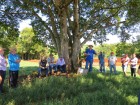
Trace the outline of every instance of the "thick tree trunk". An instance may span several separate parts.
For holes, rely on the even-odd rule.
[[[75,39],[73,46],[71,60],[71,67],[73,72],[76,72],[79,66],[80,66],[79,63],[79,54],[81,50],[80,44],[80,40],[78,39],[79,38]]]
[[[61,22],[61,34],[60,38],[61,36],[60,40],[61,40],[60,46],[60,50],[58,54],[60,54],[58,55],[64,57],[66,64],[70,63],[69,62],[69,48],[68,44],[69,46],[68,41],[67,28],[67,21],[66,8],[63,8],[61,11],[60,24]]]

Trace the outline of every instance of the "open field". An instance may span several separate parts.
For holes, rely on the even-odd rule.
[[[107,72],[104,74],[98,72],[98,66],[94,65],[94,69],[93,73],[90,73],[86,75],[84,75],[70,74],[74,76],[71,78],[67,78],[64,76],[58,76],[56,77],[52,76],[39,79],[40,78],[34,78],[34,79],[30,81],[26,80],[26,79],[22,81],[18,88],[14,89],[9,88],[8,85],[8,81],[5,81],[4,87],[5,89],[5,93],[1,95],[0,96],[0,105],[137,105],[138,99],[137,95],[138,95],[140,88],[140,77],[138,77],[134,78],[130,76],[130,72],[128,72],[129,76],[128,77],[124,77],[120,66],[117,66],[117,68],[118,74],[116,75],[112,74],[112,75],[109,74],[109,70],[107,67]],[[22,61],[21,63],[20,76],[29,74],[38,69],[38,63],[36,62]],[[8,78],[8,74],[7,72],[7,76]]]

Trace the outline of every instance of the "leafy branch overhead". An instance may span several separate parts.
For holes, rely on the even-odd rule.
[[[57,51],[59,56],[61,55],[65,57],[66,62],[69,62],[69,60],[72,60],[72,64],[76,64],[77,61],[78,63],[78,55],[80,52],[80,48],[88,41],[93,39],[94,42],[97,42],[102,43],[107,40],[106,34],[107,36],[109,33],[113,34],[117,34],[121,35],[121,38],[124,43],[126,41],[125,40],[129,39],[129,35],[126,30],[128,30],[132,29],[131,27],[140,22],[140,0],[40,0],[42,1],[36,0],[16,0],[14,1],[4,0],[0,2],[0,24],[7,26],[7,27],[10,26],[14,28],[18,28],[18,24],[21,20],[26,19],[31,19],[31,24],[35,33],[37,37],[50,45],[54,46]],[[123,27],[123,30],[121,30],[121,27]],[[125,35],[122,35],[121,34],[125,33]],[[82,43],[81,41],[82,38]]]

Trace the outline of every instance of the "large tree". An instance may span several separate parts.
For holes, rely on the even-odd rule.
[[[19,21],[16,20],[23,19],[31,19],[31,25],[32,25],[36,35],[41,39],[45,38],[49,43],[53,43],[53,44],[57,51],[59,55],[59,56],[63,56],[65,58],[67,65],[70,61],[70,64],[73,70],[75,70],[77,66],[78,60],[78,56],[80,52],[80,48],[88,41],[97,36],[101,34],[98,33],[103,33],[105,34],[113,32],[117,32],[120,26],[122,27],[123,26],[127,27],[130,25],[134,25],[134,23],[138,22],[140,16],[134,17],[137,14],[133,13],[135,8],[137,13],[140,11],[139,6],[140,2],[137,2],[140,0],[12,0],[3,0],[0,5],[1,5],[1,10],[0,11],[5,18],[9,20],[1,20],[1,22],[9,22],[13,25]],[[104,39],[99,41],[104,41],[107,37],[100,37]],[[126,19],[122,20],[122,17]],[[81,39],[83,39],[83,42],[81,42]],[[12,21],[10,21],[11,18]],[[15,21],[15,23],[12,22]],[[137,6],[136,8],[134,7]],[[133,17],[134,19],[131,18]]]

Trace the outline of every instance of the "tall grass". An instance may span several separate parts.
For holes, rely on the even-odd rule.
[[[137,101],[138,101],[137,95],[140,89],[140,82],[139,77],[134,78],[129,76],[130,77],[124,77],[122,73],[120,72],[119,71],[117,75],[111,75],[107,72],[108,73],[104,74],[97,72],[96,68],[94,68],[94,72],[87,75],[74,77],[72,78],[61,77],[57,77],[51,76],[46,78],[46,77],[41,79],[37,78],[32,80],[32,81],[23,80],[22,84],[17,88],[16,89],[12,89],[8,87],[6,83],[5,82],[5,87],[7,91],[6,93],[0,96],[0,105],[137,105]]]

